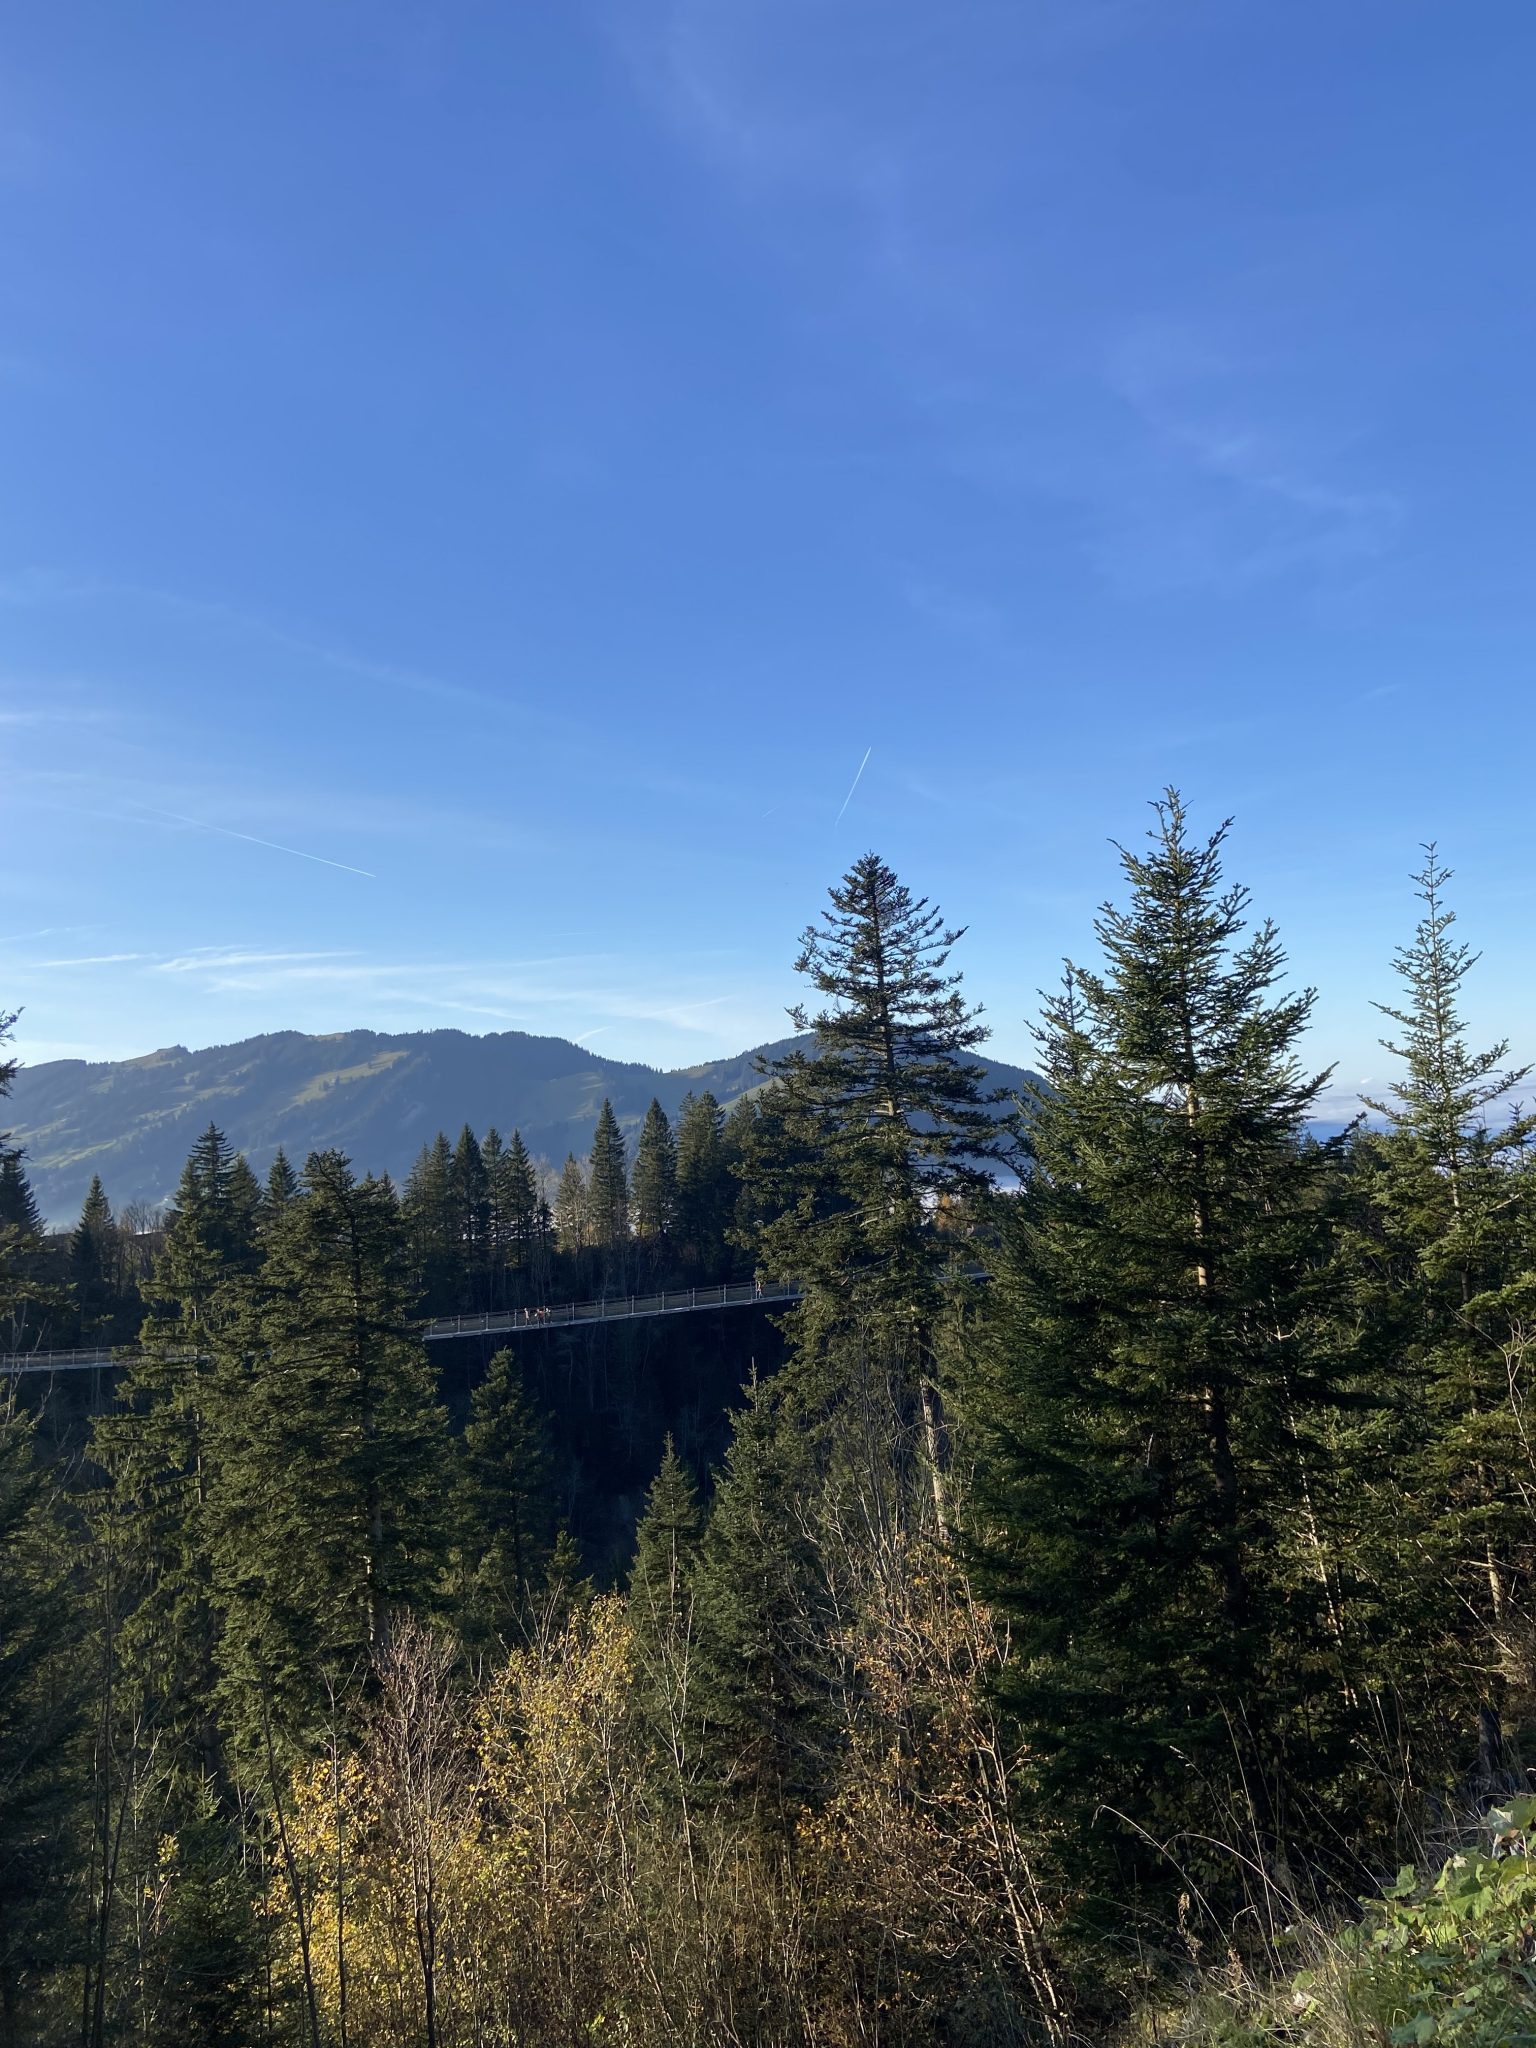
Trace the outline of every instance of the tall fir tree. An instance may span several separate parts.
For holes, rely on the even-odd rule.
[[[1536,1116],[1512,1106],[1531,1068],[1510,1065],[1508,1041],[1472,1052],[1461,1011],[1463,985],[1479,956],[1453,936],[1455,918],[1444,893],[1452,877],[1431,843],[1415,881],[1423,912],[1412,939],[1392,960],[1404,992],[1398,1005],[1377,1005],[1396,1030],[1382,1045],[1402,1066],[1389,1096],[1369,1102],[1387,1128],[1363,1137],[1359,1150],[1373,1227],[1360,1239],[1363,1315],[1391,1346],[1406,1429],[1398,1480],[1419,1553],[1416,1583],[1431,1577],[1443,1589],[1442,1626],[1465,1646],[1457,1668],[1482,1675],[1482,1705],[1502,1710],[1507,1697],[1526,1698],[1536,1682],[1536,1549],[1521,1474],[1530,1463],[1524,1414],[1535,1357],[1526,1335],[1536,1316],[1536,1161],[1532,1155]]]
[[[13,1384],[0,1392],[0,2039],[10,2044],[45,2038],[42,2014],[29,2010],[33,1995],[70,1952],[77,1871],[79,1733],[83,1713],[81,1622],[70,1574],[70,1549],[58,1489],[35,1452],[33,1419],[17,1408]]]
[[[24,1237],[34,1239],[42,1234],[42,1217],[24,1167],[23,1148],[0,1145],[0,1228],[11,1228]]]
[[[490,1187],[482,1150],[471,1127],[465,1123],[455,1146],[450,1183],[452,1196],[458,1272],[458,1305],[462,1308],[482,1306],[489,1273]]]
[[[936,1344],[941,1317],[959,1287],[953,1242],[933,1227],[938,1204],[981,1191],[988,1183],[981,1162],[996,1148],[997,1130],[982,1069],[968,1056],[987,1035],[948,961],[963,931],[949,927],[926,899],[917,899],[876,854],[860,858],[831,892],[831,908],[804,935],[797,963],[823,1004],[790,1012],[797,1029],[815,1040],[775,1062],[750,1138],[749,1174],[763,1221],[755,1247],[759,1265],[777,1277],[801,1279],[807,1294],[795,1318],[795,1349],[802,1363],[822,1362],[835,1398],[836,1364],[852,1334],[865,1355],[876,1350],[921,1414],[930,1489],[940,1530],[946,1521]]]
[[[425,1353],[409,1322],[409,1263],[399,1206],[385,1183],[356,1178],[343,1154],[312,1153],[304,1169],[302,1194],[287,1205],[272,1235],[258,1293],[223,1393],[234,1421],[212,1513],[215,1587],[222,1614],[223,1688],[237,1732],[258,1752],[274,1724],[294,1733],[315,1722],[323,1708],[325,1674],[363,1666],[385,1638],[394,1608],[431,1607],[446,1555],[450,1491],[446,1423]]]
[[[111,1333],[119,1309],[122,1262],[118,1227],[99,1174],[93,1174],[78,1222],[70,1240],[70,1272],[81,1338],[87,1342]]]
[[[269,1231],[300,1190],[299,1177],[283,1149],[279,1147],[273,1158],[262,1191],[261,1202],[258,1212],[258,1224],[262,1233]]]
[[[0,1349],[16,1354],[42,1346],[51,1321],[66,1301],[49,1277],[41,1214],[23,1164],[24,1152],[0,1142]]]
[[[824,1778],[829,1752],[827,1617],[818,1561],[804,1515],[816,1482],[809,1437],[773,1383],[752,1383],[734,1428],[692,1577],[694,1642],[691,1700],[707,1777],[719,1797],[745,1805],[769,1834],[784,1834]],[[647,1555],[646,1583],[663,1558]]]
[[[265,1196],[264,1188],[244,1154],[236,1152],[230,1174],[230,1198],[233,1211],[246,1235],[253,1239]]]
[[[553,1208],[553,1222],[558,1250],[569,1257],[579,1254],[592,1243],[587,1181],[580,1163],[573,1154],[568,1154],[557,1188]]]
[[[429,1145],[424,1145],[405,1181],[402,1206],[411,1257],[425,1307],[429,1313],[446,1313],[455,1303],[461,1268],[461,1245],[455,1187],[453,1147],[441,1131]]]
[[[726,1242],[716,1269],[724,1278],[734,1275],[755,1253],[763,1228],[775,1212],[754,1180],[753,1161],[759,1156],[773,1156],[776,1150],[768,1128],[775,1114],[771,1106],[773,1089],[754,1089],[738,1099],[722,1120],[721,1151],[723,1166],[721,1193]]]
[[[485,1306],[497,1308],[505,1306],[505,1279],[510,1264],[509,1227],[506,1212],[507,1179],[505,1146],[499,1130],[493,1125],[488,1128],[480,1148],[485,1179],[485,1210],[486,1228],[485,1263],[488,1293]]]
[[[97,1419],[92,1452],[112,1481],[101,1510],[114,1522],[109,1545],[119,1575],[125,1616],[119,1631],[118,1654],[133,1683],[126,1689],[165,1748],[170,1769],[197,1782],[223,1775],[222,1745],[211,1713],[217,1640],[207,1516],[227,1433],[218,1366],[245,1310],[258,1261],[256,1182],[216,1125],[211,1124],[194,1146],[181,1175],[152,1284],[157,1303],[143,1327],[139,1354],[123,1377],[116,1409]]]
[[[33,1420],[16,1405],[14,1380],[0,1391],[0,2038],[8,2044],[44,2037],[47,2020],[32,2007],[37,1992],[68,1952],[73,1931],[70,1901],[77,1876],[73,1837],[79,1804],[71,1773],[81,1715],[79,1625],[64,1521],[55,1483],[35,1454]],[[0,1234],[0,1299],[14,1294],[27,1280],[9,1267],[19,1240],[10,1224]],[[16,1014],[0,1012],[0,1098],[8,1096],[18,1063],[5,1053]]]
[[[550,1563],[558,1526],[549,1425],[528,1397],[516,1352],[506,1347],[494,1356],[475,1392],[461,1444],[463,1579],[463,1627],[472,1642],[510,1644],[527,1634]]]
[[[541,1219],[542,1204],[537,1174],[520,1132],[514,1128],[505,1152],[501,1168],[499,1201],[505,1220],[509,1264],[514,1271],[525,1274],[530,1270],[540,1249],[543,1230]]]
[[[625,1143],[610,1102],[605,1097],[595,1126],[587,1179],[587,1206],[590,1243],[598,1250],[611,1254],[622,1250],[629,1238],[629,1192]]]
[[[724,1118],[716,1098],[707,1091],[685,1096],[679,1110],[676,1139],[676,1237],[684,1254],[701,1278],[721,1276],[726,1264],[727,1233],[731,1223],[734,1188],[723,1136]]]
[[[148,1918],[144,2007],[151,2016],[157,2048],[244,2048],[264,2037],[255,1992],[260,1979],[261,1947],[258,1908],[235,1828],[213,1785],[206,1781],[192,1793],[178,1827],[162,1847],[156,1908]]]
[[[640,1130],[632,1176],[631,1195],[636,1235],[656,1247],[672,1237],[676,1219],[677,1166],[676,1149],[670,1123],[659,1101],[653,1096]]]
[[[704,1520],[694,1481],[669,1433],[636,1530],[635,1554],[629,1574],[627,1616],[633,1635],[640,1707],[649,1740],[653,1780],[659,1783],[663,1800],[680,1818],[686,1854],[692,1852],[693,1805],[703,1761],[697,1713],[692,1695],[694,1672],[694,1579]]]
[[[1101,971],[1071,967],[1040,1028],[1045,1077],[1031,1108],[1031,1172],[1005,1212],[991,1305],[993,1326],[967,1406],[983,1447],[974,1525],[981,1581],[1009,1622],[1013,1647],[1006,1685],[1038,1791],[1090,1906],[1114,1918],[1133,1900],[1167,1909],[1190,1879],[1229,1905],[1241,1859],[1205,1845],[1238,1841],[1281,1876],[1298,1817],[1290,1798],[1310,1799],[1318,1838],[1333,1824],[1318,1809],[1351,1797],[1360,1705],[1346,1672],[1337,1560],[1317,1527],[1338,1371],[1327,1260],[1336,1168],[1333,1149],[1310,1143],[1305,1125],[1325,1079],[1299,1061],[1313,994],[1278,992],[1285,960],[1272,924],[1244,936],[1248,892],[1222,882],[1224,826],[1204,843],[1190,839],[1183,802],[1171,790],[1158,806],[1147,852],[1121,851],[1129,902],[1100,911]]]
[[[635,1554],[628,1581],[631,1615],[640,1631],[676,1638],[683,1628],[691,1575],[704,1523],[695,1484],[669,1433],[665,1439],[661,1464],[649,1490],[636,1531]]]

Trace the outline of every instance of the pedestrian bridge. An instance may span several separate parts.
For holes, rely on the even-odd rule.
[[[427,1343],[476,1336],[525,1336],[581,1325],[629,1321],[728,1308],[795,1303],[803,1292],[799,1282],[749,1280],[704,1286],[497,1311],[439,1319],[428,1323],[420,1332]],[[143,1354],[137,1345],[66,1350],[17,1352],[0,1357],[0,1375],[106,1370],[131,1365]]]

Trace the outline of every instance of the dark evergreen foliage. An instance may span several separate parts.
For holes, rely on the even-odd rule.
[[[697,1270],[709,1275],[724,1268],[734,1192],[724,1140],[724,1117],[714,1096],[707,1092],[686,1096],[679,1112],[676,1141],[676,1230],[679,1243]]]
[[[77,1764],[76,1741],[87,1702],[82,1685],[80,1619],[69,1594],[69,1545],[56,1482],[35,1457],[32,1422],[0,1389],[0,2039],[19,2040],[19,2012],[48,1971],[69,1956],[70,1906],[82,1836],[73,1771]]]
[[[1243,938],[1248,893],[1221,880],[1223,828],[1204,843],[1190,839],[1182,803],[1173,792],[1160,804],[1147,853],[1121,852],[1129,902],[1100,911],[1101,972],[1073,966],[1041,1025],[1046,1078],[1030,1117],[1031,1173],[1009,1212],[997,1261],[995,1330],[973,1405],[984,1426],[980,1524],[982,1576],[1016,1631],[1009,1690],[1040,1785],[1080,1858],[1099,1858],[1104,1904],[1143,1883],[1177,1890],[1181,1879],[1158,1845],[1193,1826],[1213,1843],[1242,1837],[1283,1862],[1303,1805],[1328,1800],[1354,1765],[1357,1716],[1345,1675],[1336,1561],[1320,1543],[1311,1508],[1326,1476],[1325,1426],[1338,1394],[1326,1268],[1334,1149],[1308,1142],[1304,1123],[1325,1077],[1306,1071],[1297,1051],[1313,997],[1277,993],[1284,957],[1269,923]],[[1214,1887],[1232,1879],[1231,1861],[1186,1843],[1177,1861]]]
[[[629,1236],[629,1187],[625,1144],[609,1100],[604,1100],[597,1120],[587,1174],[586,1203],[588,1241],[597,1250],[611,1254],[622,1250]]]
[[[306,1161],[302,1191],[278,1220],[238,1350],[226,1354],[221,1391],[231,1422],[212,1518],[215,1594],[222,1614],[223,1685],[233,1722],[253,1749],[269,1715],[291,1730],[314,1724],[324,1698],[323,1669],[360,1669],[385,1636],[395,1607],[432,1606],[449,1539],[446,1425],[422,1346],[410,1329],[407,1252],[398,1204],[383,1182],[356,1179],[343,1155],[324,1152]]]
[[[121,1273],[121,1249],[117,1225],[99,1175],[93,1175],[78,1223],[70,1241],[70,1267],[80,1333],[84,1342],[110,1335],[120,1289]]]
[[[703,1518],[695,1485],[669,1434],[665,1438],[661,1465],[652,1483],[636,1530],[635,1553],[629,1576],[630,1597],[639,1628],[661,1635],[675,1636],[683,1626],[683,1613],[689,1599],[689,1581],[703,1526]]]
[[[754,1385],[736,1421],[693,1578],[695,1638],[693,1696],[715,1790],[747,1805],[769,1830],[785,1830],[824,1772],[829,1734],[823,1589],[805,1514],[815,1490],[808,1442],[768,1385]]]
[[[462,1508],[465,1579],[463,1614],[465,1629],[475,1641],[508,1644],[525,1635],[534,1617],[549,1567],[558,1526],[549,1424],[528,1399],[519,1360],[511,1349],[503,1349],[494,1356],[474,1394],[462,1441]]]
[[[653,1098],[641,1127],[633,1170],[631,1192],[635,1233],[653,1245],[672,1236],[676,1221],[677,1191],[676,1151],[671,1126],[659,1102]]]
[[[1243,2040],[1253,1975],[1318,1900],[1348,1901],[1418,1833],[1464,1840],[1512,1800],[1476,1913],[1520,1858],[1536,1686],[1536,1557],[1527,1357],[1536,1316],[1532,1138],[1506,1045],[1469,1049],[1447,872],[1429,847],[1388,1044],[1400,1078],[1370,1127],[1323,1145],[1307,1135],[1325,1079],[1302,1061],[1313,996],[1288,988],[1280,944],[1169,791],[1095,927],[1099,954],[1045,1004],[1043,1080],[1005,1122],[973,1055],[983,1031],[950,963],[959,934],[872,854],[853,864],[798,957],[812,989],[794,1044],[726,1116],[704,1091],[667,1118],[660,1077],[633,1154],[611,1100],[557,1182],[516,1131],[431,1138],[403,1192],[324,1149],[258,1179],[213,1124],[198,1137],[161,1221],[93,1186],[75,1232],[46,1239],[18,1152],[0,1141],[0,1297],[14,1348],[49,1326],[96,1346],[141,1335],[131,1366],[13,1383],[0,1407],[0,2039],[8,2043],[470,2041],[887,2041],[913,2048],[1184,2036],[1175,1990],[1209,1951]],[[544,1304],[699,1284],[661,1313],[567,1328]],[[705,1308],[706,1288],[745,1271],[804,1280],[798,1308]],[[492,1327],[425,1345],[422,1319],[483,1310]],[[1428,2039],[1398,1977],[1381,2034]],[[1529,1918],[1491,1966],[1513,1980],[1527,1960]],[[1502,2042],[1506,2007],[1455,2010]],[[1462,1937],[1410,1961],[1441,1972]]]

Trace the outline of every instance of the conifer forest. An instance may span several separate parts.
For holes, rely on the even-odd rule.
[[[1349,1129],[1324,1128],[1310,991],[1294,986],[1279,932],[1233,874],[1242,848],[1167,792],[1105,866],[1105,902],[1035,1022],[1037,1083],[1002,1100],[976,1061],[988,1030],[963,981],[964,931],[873,853],[849,867],[800,939],[797,1038],[728,1114],[705,1092],[627,1135],[605,1102],[586,1157],[536,1159],[515,1129],[440,1134],[400,1185],[334,1150],[283,1156],[260,1179],[214,1124],[198,1135],[166,1213],[118,1212],[97,1179],[70,1234],[45,1230],[17,1144],[0,1159],[0,1326],[8,1365],[46,1348],[122,1347],[115,1367],[0,1381],[0,2043],[56,2048],[601,2048],[925,2048],[1536,2043],[1536,1414],[1536,1122],[1508,1048],[1470,1033],[1455,881],[1432,845],[1402,892],[1400,950],[1378,970],[1389,1083]],[[725,1282],[798,1282],[799,1300],[565,1330],[539,1326],[547,1304]],[[430,1318],[511,1310],[503,1336],[424,1343]]]

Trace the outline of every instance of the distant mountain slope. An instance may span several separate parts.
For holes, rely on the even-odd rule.
[[[399,1035],[362,1031],[316,1036],[287,1031],[193,1052],[177,1046],[121,1062],[56,1061],[23,1068],[0,1115],[27,1154],[27,1169],[44,1215],[56,1226],[75,1220],[92,1174],[99,1172],[113,1204],[169,1199],[193,1139],[212,1119],[263,1173],[280,1145],[298,1165],[313,1148],[340,1147],[362,1168],[404,1176],[422,1145],[439,1130],[519,1128],[532,1153],[558,1164],[570,1150],[585,1154],[601,1100],[608,1095],[621,1122],[632,1135],[654,1095],[672,1115],[687,1092],[710,1090],[727,1107],[755,1084],[754,1051],[670,1073],[602,1057],[568,1041],[513,1032],[474,1037],[454,1029]],[[996,1086],[1022,1086],[1024,1070],[993,1062]],[[759,1049],[774,1054],[794,1041]]]

